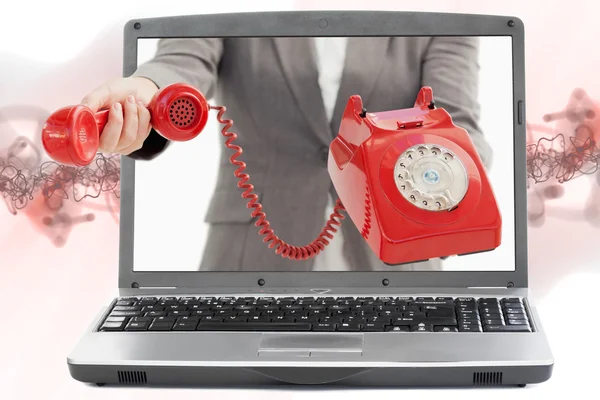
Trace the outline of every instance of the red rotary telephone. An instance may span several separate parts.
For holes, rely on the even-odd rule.
[[[454,125],[451,117],[444,109],[435,108],[431,87],[422,87],[413,108],[367,114],[358,95],[351,96],[344,112],[339,133],[330,146],[328,170],[333,183],[346,211],[372,249],[383,262],[393,265],[455,255],[463,255],[496,249],[501,243],[501,215],[490,183],[480,158],[466,130]]]
[[[247,164],[238,159],[243,151],[234,142],[238,135],[229,131],[234,121],[223,119],[226,107],[209,105],[202,93],[190,85],[178,83],[159,89],[148,106],[151,116],[151,124],[160,135],[172,141],[188,141],[199,135],[205,127],[210,109],[218,111],[217,119],[223,126],[222,135],[227,138],[224,145],[235,152],[229,161],[238,168],[234,173],[239,180],[238,187],[244,190],[241,197],[248,200],[247,205],[265,243],[283,257],[295,260],[305,260],[319,254],[329,243],[344,217],[341,212],[345,210],[379,259],[391,265],[492,250],[499,246],[501,237],[501,216],[490,184],[481,161],[467,132],[453,124],[450,116],[444,109],[435,109],[431,87],[422,88],[412,109],[367,113],[358,95],[350,96],[338,134],[331,144],[328,165],[329,174],[340,198],[324,228],[314,241],[304,246],[294,246],[283,242],[272,230],[247,174],[243,172]],[[108,109],[94,113],[82,104],[63,108],[50,115],[42,130],[42,144],[51,158],[66,165],[85,166],[92,162],[98,150],[100,136],[108,117]]]

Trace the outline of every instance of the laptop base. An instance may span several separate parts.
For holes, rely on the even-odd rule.
[[[551,377],[553,366],[476,367],[449,367],[428,367],[424,365],[420,367],[314,367],[192,367],[164,366],[140,367],[116,366],[93,366],[69,365],[69,371],[74,379],[87,383],[94,383],[100,386],[168,386],[237,387],[285,385],[332,385],[336,386],[395,387],[455,387],[524,386],[528,384],[542,383]]]

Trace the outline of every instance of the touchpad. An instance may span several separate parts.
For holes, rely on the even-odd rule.
[[[308,334],[302,333],[263,333],[259,349],[259,353],[270,352],[276,352],[309,353],[308,356],[317,356],[323,354],[329,354],[333,353],[358,355],[362,354],[364,335],[360,333],[312,333]]]

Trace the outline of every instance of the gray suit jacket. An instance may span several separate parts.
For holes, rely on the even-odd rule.
[[[420,88],[425,85],[432,87],[437,107],[445,107],[455,122],[470,133],[484,163],[490,166],[491,151],[478,125],[478,42],[476,38],[428,37],[414,38],[350,38],[339,94],[331,123],[327,120],[319,86],[312,38],[161,39],[155,58],[138,68],[134,75],[148,77],[160,87],[179,81],[196,86],[213,103],[227,106],[225,117],[234,120],[233,131],[238,134],[237,143],[243,147],[242,161],[247,163],[247,172],[274,231],[283,240],[294,245],[306,245],[316,237],[324,226],[324,215],[329,193],[335,194],[326,167],[329,144],[336,134],[348,96],[360,94],[366,108],[374,112],[412,107]],[[315,260],[295,261],[284,259],[263,243],[233,173],[235,168],[228,162],[232,152],[223,146],[217,184],[205,220],[211,225],[200,270],[216,271],[310,271]],[[343,220],[344,252],[353,271],[440,269],[440,260],[390,267],[378,260],[350,220]],[[142,148],[130,156],[136,160],[153,159],[168,147],[169,143],[153,131]]]

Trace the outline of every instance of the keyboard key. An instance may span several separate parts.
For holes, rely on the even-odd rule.
[[[483,322],[484,325],[503,325],[504,323],[505,322],[501,319],[484,319]]]
[[[189,309],[186,307],[188,306],[176,304],[178,305],[169,305],[165,307],[165,311],[169,312],[172,311],[186,311]]]
[[[509,319],[507,322],[508,325],[529,325],[528,321],[523,319],[524,320],[519,320]]]
[[[459,297],[456,299],[457,303],[473,303],[475,302],[475,298],[469,297]]]
[[[373,301],[375,300],[374,297],[365,297],[359,296],[361,297],[357,297],[356,300],[357,300],[364,303],[364,302],[369,301]]]
[[[501,310],[498,308],[481,308],[480,311],[481,314],[487,314],[485,313],[492,314],[501,314]]]
[[[241,324],[235,323],[207,323],[201,320],[197,327],[197,330],[214,331],[311,331],[311,324],[305,323],[278,323],[274,322],[270,323],[258,323],[250,322]]]
[[[352,332],[357,332],[361,330],[361,325],[357,323],[342,323],[337,326],[337,330],[339,331]]]
[[[141,311],[141,307],[139,306],[115,306],[113,309],[113,311]]]
[[[361,330],[365,332],[379,332],[383,331],[386,325],[383,321],[381,322],[368,322],[362,325]]]
[[[504,302],[503,307],[508,308],[524,309],[524,306],[520,303],[505,303]]]
[[[148,329],[150,325],[150,320],[147,320],[135,321],[132,319],[126,326],[124,330],[127,331],[144,331]]]
[[[151,303],[155,303],[160,300],[156,297],[143,297],[139,299],[140,304],[141,303],[146,303],[143,305],[150,305]]]
[[[506,314],[525,314],[525,313],[524,309],[508,308],[506,308],[505,311]]]
[[[255,322],[259,322],[266,323],[271,322],[271,318],[268,316],[262,316],[256,315],[247,319],[247,321]]]
[[[457,327],[453,326],[435,326],[434,329],[435,332],[458,332],[458,331]]]
[[[386,332],[410,332],[410,328],[407,326],[386,326],[385,329]]]
[[[190,312],[186,311],[168,311],[167,314],[167,316],[176,317],[190,316]]]
[[[165,309],[166,308],[161,306],[155,305],[146,305],[148,306],[143,306],[141,310],[142,312],[157,311],[164,311]]]
[[[428,317],[452,317],[455,315],[455,311],[453,307],[431,306],[427,306],[423,307],[423,309],[427,314]]]
[[[480,325],[466,325],[460,326],[459,324],[459,332],[482,332],[482,329]]]
[[[122,331],[126,325],[127,324],[127,320],[125,317],[124,319],[120,321],[115,321],[117,320],[110,321],[107,319],[103,324],[100,329],[102,331]]]
[[[335,331],[336,329],[336,324],[332,323],[315,323],[313,326],[313,330],[316,331]]]
[[[433,332],[433,326],[428,324],[421,324],[417,325],[411,326],[411,332]]]
[[[155,317],[166,316],[166,312],[162,311],[150,311],[144,314],[144,315],[148,317]]]
[[[531,332],[531,330],[529,326],[525,325],[488,325],[484,327],[484,331],[487,332]]]
[[[434,301],[434,298],[432,297],[416,297],[415,302],[432,301]]]
[[[475,318],[476,319],[459,319],[458,321],[458,325],[481,325],[482,323],[480,320]]]
[[[126,317],[111,317],[110,315],[106,318],[105,322],[121,322],[126,321],[129,319]]]
[[[426,313],[425,312],[417,311],[406,311],[408,312],[403,312],[402,315],[403,318],[424,318],[426,317]],[[429,316],[433,317],[436,315],[431,315]]]
[[[170,331],[175,323],[175,319],[171,318],[159,317],[160,318],[155,318],[151,324],[148,330],[151,331]]]
[[[223,322],[223,320],[224,320],[222,316],[215,315],[213,316],[207,315],[209,316],[202,317],[201,321],[206,321]]]
[[[453,301],[451,300],[432,300],[434,299],[428,300],[417,300],[420,298],[416,298],[418,299],[413,303],[411,304],[418,306],[425,306],[429,305],[434,306],[438,305],[439,306],[453,306],[455,305]]]
[[[130,317],[141,316],[141,311],[112,311],[110,315],[113,316],[117,317],[119,316]]]
[[[411,318],[407,318],[401,317],[403,318],[396,318],[392,320],[392,325],[417,325],[421,323],[433,325],[439,325],[448,326],[457,324],[457,320],[454,318]]]
[[[521,303],[521,299],[517,298],[504,298],[501,300],[504,304],[505,302],[514,303]]]
[[[131,306],[135,304],[137,302],[129,300],[125,301],[126,300],[120,300],[114,305],[117,306]]]
[[[482,315],[483,319],[500,319],[502,318],[502,314],[499,312],[495,313],[483,313]]]
[[[176,297],[162,297],[164,298],[160,298],[158,302],[163,305],[176,305],[178,302],[178,298]]]
[[[178,331],[194,331],[200,320],[198,317],[182,317],[177,320],[177,321],[173,327],[173,330]]]

